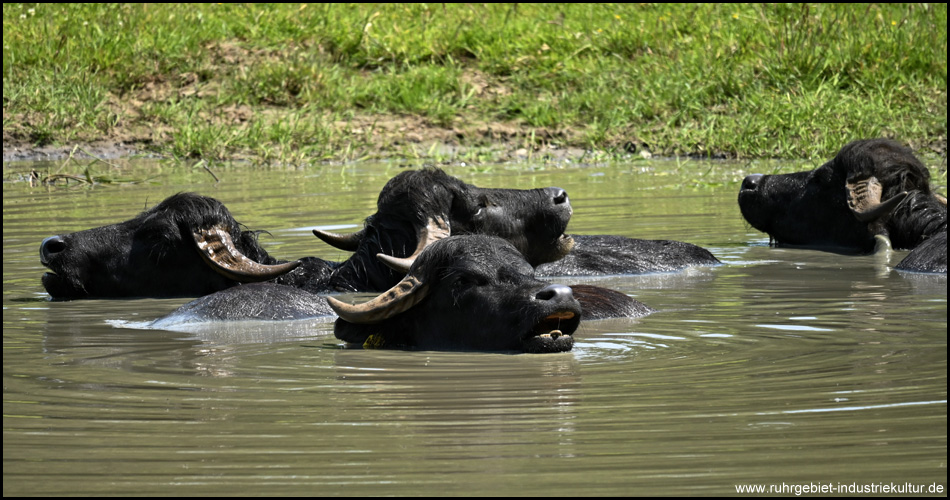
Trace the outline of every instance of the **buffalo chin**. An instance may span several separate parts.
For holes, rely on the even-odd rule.
[[[46,272],[42,275],[41,282],[46,291],[52,299],[58,299],[73,298],[78,295],[68,285],[65,279],[61,276],[53,272]]]
[[[578,315],[570,311],[558,311],[542,319],[522,341],[523,351],[529,353],[541,353],[564,352],[570,351],[573,347],[574,341],[572,334],[579,324],[580,319]]]
[[[565,233],[560,236],[551,243],[546,252],[539,253],[535,253],[533,259],[526,255],[525,256],[534,268],[539,265],[557,261],[567,256],[574,247],[575,243],[573,237]]]
[[[563,334],[553,332],[532,336],[524,339],[522,344],[524,352],[529,353],[543,353],[568,352],[573,348],[574,340],[570,334]]]

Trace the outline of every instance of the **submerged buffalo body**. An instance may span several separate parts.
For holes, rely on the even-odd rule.
[[[339,291],[382,291],[402,278],[375,258],[378,253],[404,258],[418,253],[427,243],[450,234],[482,233],[503,237],[516,246],[533,265],[558,259],[569,251],[574,241],[563,233],[573,212],[566,193],[558,188],[523,190],[477,188],[435,169],[404,172],[389,181],[379,196],[377,213],[368,218],[361,232],[347,236],[318,232],[320,237],[355,253],[345,262],[330,262],[311,257],[284,263],[272,257],[257,243],[257,233],[243,229],[222,204],[214,199],[190,193],[173,195],[158,205],[125,222],[48,238],[40,246],[41,263],[51,271],[42,278],[44,286],[52,298],[200,296],[247,282],[271,281],[315,293]]]
[[[670,240],[644,240],[612,235],[570,235],[574,241],[573,249],[563,258],[557,261],[543,264],[537,267],[537,275],[542,276],[592,276],[638,274],[680,271],[688,267],[699,266],[714,266],[722,263],[706,249],[690,243]]]
[[[591,285],[564,286],[535,279],[534,269],[512,244],[502,238],[479,235],[449,236],[432,243],[411,262],[400,259],[384,259],[404,276],[393,287],[367,302],[355,305],[293,287],[271,283],[256,283],[227,289],[192,301],[151,324],[155,329],[187,322],[223,320],[292,320],[339,314],[335,327],[335,335],[348,343],[373,348],[401,348],[439,350],[554,352],[570,350],[573,345],[573,334],[581,319],[638,318],[653,312],[651,308],[620,292]]]
[[[854,253],[870,253],[881,241],[900,249],[914,249],[897,268],[928,272],[946,272],[946,244],[947,212],[946,198],[931,192],[929,172],[908,149],[893,141],[884,139],[854,141],[842,148],[835,158],[814,170],[782,175],[751,175],[745,178],[740,189],[738,201],[743,217],[755,228],[768,234],[776,245],[798,245]]]
[[[570,287],[536,279],[531,265],[513,245],[499,238],[479,235],[447,237],[430,245],[412,264],[404,278],[389,290],[366,303],[350,304],[329,296],[326,300],[340,317],[335,323],[335,335],[346,342],[365,346],[424,349],[547,352],[567,351],[573,347],[573,335],[585,310]],[[624,307],[630,307],[630,316],[642,316],[651,310],[622,294]],[[597,287],[585,287],[585,298],[592,299],[598,292]],[[605,295],[606,302],[616,300],[614,295]],[[619,304],[613,303],[606,306],[616,309]]]

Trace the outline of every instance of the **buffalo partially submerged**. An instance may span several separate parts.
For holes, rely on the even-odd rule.
[[[364,303],[352,304],[330,297],[326,299],[340,317],[335,323],[335,336],[349,343],[377,348],[382,347],[451,350],[474,350],[542,352],[568,351],[573,347],[573,334],[587,310],[575,296],[571,287],[535,279],[533,268],[513,245],[496,237],[471,235],[448,237],[432,244],[415,259],[404,278],[387,291]],[[649,308],[618,292],[587,286],[582,288],[585,298],[601,305],[590,304],[592,310],[602,306],[628,317],[637,317],[651,312]]]
[[[380,291],[389,288],[402,277],[375,259],[378,253],[407,258],[419,252],[428,242],[452,234],[480,233],[500,236],[512,242],[533,265],[558,259],[569,251],[574,241],[563,233],[573,212],[567,194],[558,187],[524,190],[477,188],[436,169],[403,172],[390,180],[379,195],[378,212],[368,218],[362,231],[346,236],[317,232],[320,237],[355,253],[345,262],[330,262],[311,257],[284,263],[272,257],[257,243],[256,232],[244,230],[218,200],[190,193],[174,195],[136,217],[122,223],[46,238],[40,246],[41,263],[51,270],[43,278],[44,287],[53,298],[200,296],[247,282],[271,281],[315,293],[339,291]]]
[[[947,210],[946,198],[931,191],[929,172],[908,148],[886,138],[850,142],[832,160],[811,171],[777,175],[754,174],[746,177],[741,185],[738,201],[743,217],[755,228],[768,234],[775,245],[798,245],[852,253],[869,253],[883,244],[899,249],[914,249],[899,265],[898,269],[926,272],[947,272],[946,250]]]
[[[417,182],[425,177],[405,172],[391,181],[380,195],[379,213],[392,212],[383,208],[404,203],[403,196],[417,196],[410,203],[420,211],[416,221],[437,219],[452,212],[451,234],[484,234],[500,236],[512,242],[537,269],[538,276],[595,276],[679,271],[692,266],[710,266],[722,263],[707,250],[689,243],[667,240],[647,240],[608,235],[564,235],[559,216],[570,215],[570,210],[560,212],[543,209],[548,205],[547,197],[552,196],[556,206],[569,207],[566,193],[556,187],[543,190],[543,199],[514,210],[502,199],[487,193],[461,197],[456,192],[441,190],[440,184],[428,185]],[[367,249],[356,246],[366,238],[380,237],[381,224],[375,223],[374,216],[367,219],[367,228],[350,235],[340,235],[314,231],[317,236],[339,249],[359,252]],[[505,192],[510,190],[487,190],[462,183],[455,178],[456,183],[475,193]],[[409,228],[391,226],[384,229],[398,235]],[[511,213],[537,214],[534,218],[510,218]],[[414,181],[411,189],[402,186],[410,179]],[[356,262],[369,262],[368,253]],[[380,275],[383,270],[377,267],[370,270]],[[453,178],[443,173],[443,183]],[[369,245],[370,252],[383,245]],[[396,190],[391,184],[400,185]]]
[[[162,297],[204,295],[245,282],[270,280],[295,270],[302,262],[280,263],[261,248],[257,241],[257,233],[245,230],[234,220],[225,206],[215,199],[188,193],[172,196],[128,221],[92,229],[46,238],[40,246],[40,262],[50,270],[41,278],[45,289],[55,300],[94,297]],[[327,264],[317,259],[308,259],[305,268],[298,270],[294,276],[327,276],[331,270]]]
[[[449,235],[478,234],[498,236],[512,243],[532,265],[555,261],[568,253],[575,242],[564,233],[573,211],[567,193],[562,189],[554,187],[524,190],[495,188],[481,188],[464,182],[438,169],[424,169],[400,173],[386,184],[379,195],[376,213],[367,218],[362,229],[356,233],[345,235],[314,231],[316,236],[338,248],[354,252],[353,256],[336,270],[330,281],[330,289],[337,291],[383,291],[399,281],[401,277],[375,258],[378,253],[404,258],[415,256],[428,244],[435,240]]]
[[[389,290],[366,302],[354,305],[333,297],[320,296],[298,288],[271,283],[257,283],[227,289],[192,301],[153,323],[154,328],[163,328],[184,323],[223,320],[293,320],[338,314],[335,335],[348,343],[374,348],[414,348],[419,349],[548,352],[571,350],[573,343],[572,335],[581,319],[638,318],[653,312],[651,308],[620,292],[591,285],[564,286],[535,279],[533,268],[512,244],[500,238],[481,235],[450,236],[432,243],[414,259],[400,259],[382,255],[379,259],[405,276]]]

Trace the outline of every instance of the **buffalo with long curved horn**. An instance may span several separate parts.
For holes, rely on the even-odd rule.
[[[225,228],[218,226],[208,229],[202,229],[194,232],[194,240],[201,256],[215,271],[230,279],[243,283],[267,281],[278,277],[291,271],[299,266],[302,262],[296,261],[270,265],[261,264],[250,259],[237,249],[232,238]]]
[[[569,350],[573,347],[573,334],[580,322],[582,310],[570,287],[544,282],[535,278],[533,268],[513,245],[501,238],[478,235],[444,237],[427,246],[412,263],[406,276],[393,287],[367,302],[351,304],[334,297],[326,297],[328,304],[340,316],[335,325],[335,336],[349,343],[372,347],[455,350],[488,350],[538,352],[557,352]]]

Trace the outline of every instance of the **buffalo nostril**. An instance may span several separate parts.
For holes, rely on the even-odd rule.
[[[753,190],[757,189],[761,181],[764,176],[761,174],[752,174],[746,177],[745,177],[741,185],[741,190]]]
[[[41,263],[47,263],[52,256],[65,250],[66,248],[66,244],[62,237],[57,236],[46,237],[41,243],[40,252]]]
[[[560,188],[552,187],[553,188],[548,188],[552,194],[552,199],[555,205],[569,203],[568,195],[566,191]]]
[[[554,301],[568,300],[572,298],[573,296],[571,288],[567,286],[558,284],[551,284],[538,291],[535,297],[538,300],[547,301],[556,300]]]

